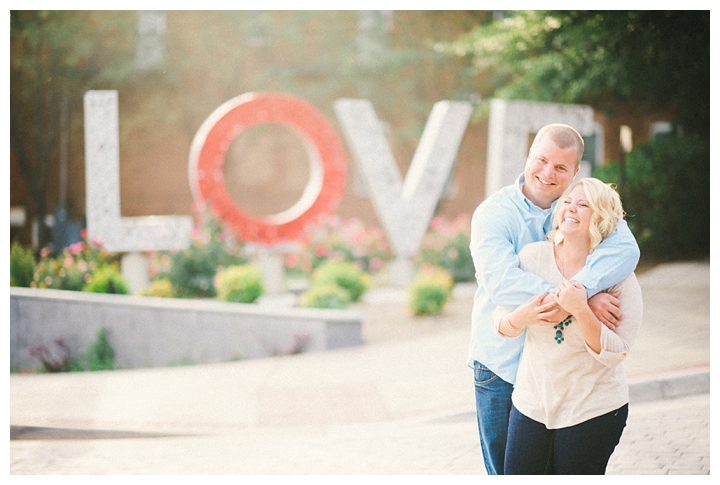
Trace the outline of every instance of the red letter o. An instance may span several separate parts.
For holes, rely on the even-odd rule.
[[[232,99],[221,106],[210,115],[199,129],[191,146],[189,164],[190,183],[195,200],[212,206],[214,213],[233,228],[242,239],[264,244],[284,242],[298,239],[306,225],[317,220],[321,215],[335,212],[340,202],[344,189],[346,177],[346,153],[341,139],[333,127],[318,109],[301,99],[281,93],[248,93]],[[309,143],[307,147],[311,162],[311,177],[302,197],[294,206],[282,213],[266,217],[251,216],[236,205],[227,191],[223,173],[223,166],[227,152],[233,140],[251,126],[263,123],[274,123],[287,125],[299,131]]]

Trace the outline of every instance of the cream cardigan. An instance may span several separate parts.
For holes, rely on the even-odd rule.
[[[575,425],[619,408],[629,402],[629,394],[623,362],[636,338],[642,321],[642,294],[636,278],[633,274],[607,292],[623,291],[619,298],[623,319],[614,331],[603,325],[601,332],[601,352],[597,354],[586,346],[578,324],[574,321],[563,330],[564,341],[559,344],[554,339],[556,331],[552,326],[529,325],[526,331],[526,338],[512,398],[514,406],[527,417],[545,424],[548,429],[557,429]],[[546,241],[526,245],[519,254],[521,268],[542,277],[551,284],[559,285],[563,278],[555,263],[552,244]],[[493,323],[497,333],[500,320],[510,309],[498,308],[493,315]],[[516,326],[521,322],[512,322]]]

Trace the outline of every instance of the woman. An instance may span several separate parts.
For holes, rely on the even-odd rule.
[[[619,196],[610,186],[596,179],[586,178],[573,183],[558,200],[554,213],[553,230],[546,241],[528,245],[519,254],[521,267],[544,278],[557,287],[549,303],[543,302],[546,294],[537,296],[515,310],[497,309],[494,315],[494,325],[499,334],[511,338],[527,331],[523,353],[513,394],[505,462],[505,474],[604,474],[609,459],[622,434],[627,419],[629,394],[623,362],[638,333],[642,318],[642,298],[640,288],[634,274],[606,292],[619,293],[623,319],[619,326],[612,331],[598,320],[588,306],[586,289],[571,278],[585,265],[586,258],[602,240],[614,231],[623,214]],[[554,327],[541,324],[540,318],[556,304],[570,316]]]

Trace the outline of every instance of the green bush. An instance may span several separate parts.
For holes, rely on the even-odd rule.
[[[232,266],[246,264],[248,260],[243,252],[243,248],[207,207],[196,207],[194,209],[196,224],[192,239],[192,244],[188,249],[169,253],[169,269],[165,272],[155,275],[158,279],[167,278],[171,281],[176,297],[187,298],[201,298],[216,297],[215,277],[220,269]],[[160,258],[166,256],[161,253]]]
[[[91,276],[88,283],[83,287],[82,291],[97,293],[120,294],[129,294],[127,283],[115,266],[106,265],[97,269]]]
[[[216,296],[216,289],[213,282],[219,266],[219,261],[213,247],[205,245],[201,246],[192,245],[189,249],[171,254],[172,264],[167,277],[171,282],[177,296],[184,298],[203,298]]]
[[[23,248],[21,244],[14,240],[11,247],[10,260],[10,286],[30,287],[33,279],[35,268],[35,260],[32,250]]]
[[[370,285],[370,276],[353,263],[344,261],[328,261],[319,266],[313,273],[311,279],[311,287],[321,287],[334,284],[347,291],[351,303],[358,301]]]
[[[418,273],[413,280],[409,289],[410,295],[409,304],[410,310],[413,315],[436,315],[441,314],[447,301],[450,297],[454,283],[448,271],[440,267],[427,265],[420,268]]]
[[[262,274],[259,268],[249,264],[243,265],[231,266],[218,272],[216,279],[217,298],[222,301],[241,303],[252,303],[263,293]]]
[[[346,309],[350,302],[350,295],[346,290],[333,283],[328,284],[313,286],[301,296],[301,306],[306,307],[340,309]]]
[[[85,357],[87,361],[87,369],[91,371],[104,370],[110,370],[114,369],[115,359],[115,353],[108,340],[108,333],[107,329],[103,327],[97,332],[95,341],[89,344]]]
[[[594,175],[602,180],[616,184],[621,197],[629,226],[637,239],[643,255],[666,260],[706,257],[710,254],[710,146],[709,141],[683,139],[675,136],[667,136],[648,142],[639,144],[627,155],[624,178],[621,164],[611,162],[596,170]]]
[[[163,278],[152,281],[143,293],[144,296],[156,297],[169,298],[175,298],[175,293],[172,284],[168,278]]]

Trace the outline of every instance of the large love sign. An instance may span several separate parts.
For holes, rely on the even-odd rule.
[[[249,93],[230,100],[212,113],[198,131],[192,143],[189,161],[189,177],[195,199],[211,204],[219,216],[246,240],[268,245],[297,239],[307,224],[322,215],[336,210],[344,190],[347,171],[347,158],[341,138],[333,127],[317,109],[301,99],[278,93]],[[372,106],[367,100],[343,99],[337,101],[334,108],[366,182],[369,186],[373,203],[397,256],[406,259],[416,252],[447,181],[472,110],[470,103],[442,101],[434,105],[404,182]],[[124,252],[176,249],[189,246],[193,219],[188,216],[162,216],[120,217],[118,99],[116,91],[89,91],[85,96],[86,210],[88,235],[102,242],[109,251]],[[301,134],[311,163],[310,180],[298,202],[286,211],[266,217],[252,216],[235,204],[224,182],[223,168],[226,154],[233,140],[250,127],[263,123],[275,123],[288,126]]]
[[[341,139],[320,111],[305,101],[286,94],[272,93],[250,93],[235,98],[223,104],[208,117],[198,131],[192,143],[189,161],[190,184],[196,200],[211,205],[215,213],[235,230],[242,239],[268,245],[297,239],[307,225],[325,214],[333,213],[339,204],[344,190],[347,170],[346,154]],[[256,125],[266,123],[282,124],[296,130],[302,135],[310,161],[310,179],[301,197],[296,204],[286,211],[266,217],[251,215],[236,205],[227,190],[223,174],[225,158],[232,141],[246,130]]]

